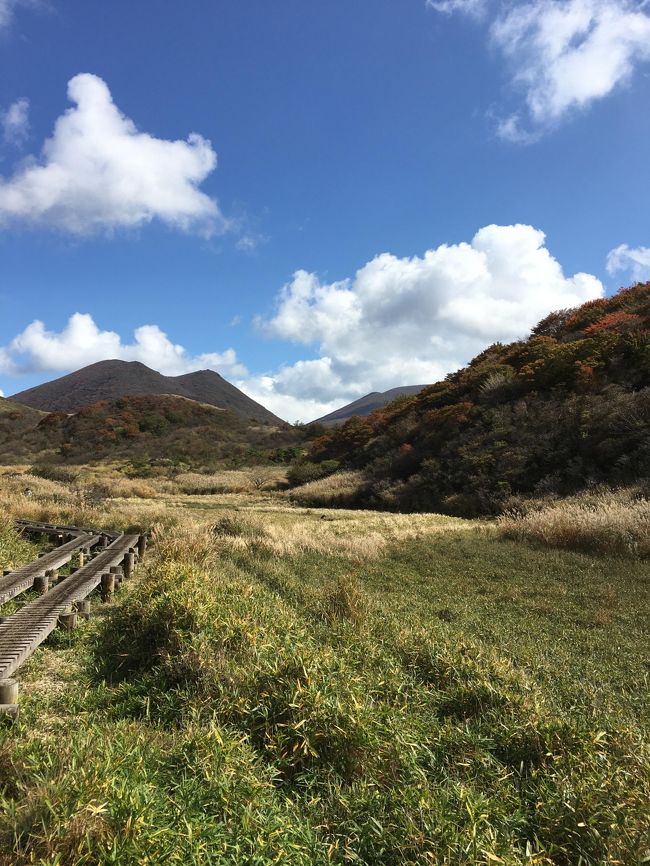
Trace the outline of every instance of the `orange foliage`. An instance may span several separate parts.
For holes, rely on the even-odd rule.
[[[639,315],[622,312],[612,312],[588,326],[585,330],[585,335],[591,335],[606,330],[627,331],[635,329],[643,324],[642,318]]]

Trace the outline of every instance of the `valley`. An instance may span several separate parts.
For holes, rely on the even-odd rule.
[[[0,866],[650,866],[650,200],[649,196],[650,0],[447,0],[326,2],[75,3],[58,0],[0,0],[0,817]]]
[[[64,601],[79,585],[90,601],[91,618],[72,630],[56,629],[20,669],[20,717],[0,719],[0,864],[181,863],[202,866],[215,863],[395,866],[425,864],[573,866],[644,862],[650,828],[649,672],[650,535],[647,319],[650,287],[647,283],[606,302],[552,315],[525,342],[492,347],[447,380],[395,399],[335,426],[287,424],[243,404],[220,406],[218,393],[143,393],[156,376],[121,362],[72,374],[93,387],[68,394],[69,377],[41,386],[48,402],[0,399],[0,567],[12,573],[44,552],[20,527],[42,523],[116,528],[128,541],[148,535],[148,560],[106,605],[98,602],[99,577],[87,563],[53,589]],[[7,577],[13,588],[0,608],[8,636],[37,608],[38,589]],[[44,594],[48,630],[56,626],[58,596]],[[122,396],[110,390],[117,370],[127,391]]]

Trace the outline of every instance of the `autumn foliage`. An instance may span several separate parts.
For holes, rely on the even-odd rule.
[[[336,459],[343,469],[364,470],[363,504],[413,510],[441,510],[465,514],[498,512],[513,495],[553,492],[570,493],[597,481],[620,482],[647,478],[650,472],[650,287],[649,283],[622,290],[610,298],[593,300],[577,308],[550,313],[534,330],[529,338],[508,345],[494,344],[471,361],[467,366],[410,398],[402,399],[365,418],[355,417],[312,442],[310,457],[313,462]]]
[[[21,409],[26,415],[21,436],[17,442],[16,425],[7,413],[5,422],[0,425],[0,452],[6,462],[23,459],[45,459],[49,462],[62,460],[73,463],[120,458],[136,459],[140,461],[165,460],[179,461],[188,465],[223,465],[234,466],[270,462],[285,462],[295,456],[296,446],[303,441],[303,433],[287,426],[282,428],[249,420],[234,412],[181,397],[168,395],[133,395],[114,400],[101,400],[83,407],[73,414],[54,412],[41,416],[32,410]],[[27,426],[34,416],[33,426]]]

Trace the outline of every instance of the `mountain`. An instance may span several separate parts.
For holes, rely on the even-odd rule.
[[[415,385],[398,387],[382,392],[372,392],[312,422],[329,427],[337,426],[354,415],[365,416],[379,409],[401,396],[413,396],[421,391],[426,385]]]
[[[204,370],[174,377],[165,376],[138,362],[127,362],[119,360],[109,360],[96,363],[54,380],[15,394],[9,399],[42,411],[73,413],[86,406],[101,400],[115,400],[125,396],[174,395],[231,410],[241,416],[258,422],[284,426],[285,422],[246,395],[214,371]]]
[[[495,343],[457,372],[411,397],[390,404],[365,417],[355,416],[312,442],[308,462],[361,471],[361,483],[353,492],[354,504],[413,511],[440,511],[468,516],[495,513],[517,505],[517,497],[565,495],[601,483],[650,485],[650,282],[619,291],[616,295],[550,314],[534,328],[529,338],[506,345]]]

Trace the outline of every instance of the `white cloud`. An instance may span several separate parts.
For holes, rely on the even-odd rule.
[[[488,0],[427,0],[427,6],[439,12],[447,14],[452,14],[457,12],[475,16],[480,16],[487,10]]]
[[[156,325],[144,325],[135,329],[133,343],[123,343],[117,332],[100,330],[90,315],[75,313],[61,332],[48,331],[41,321],[35,320],[29,325],[5,347],[0,347],[0,371],[10,375],[31,372],[57,372],[73,370],[101,360],[116,359],[141,362],[167,375],[179,375],[202,368],[215,369],[228,378],[247,375],[247,369],[237,361],[235,350],[228,349],[222,353],[206,353],[192,356],[183,346],[172,343],[166,334]]]
[[[378,256],[359,270],[353,278],[323,285],[315,275],[299,270],[279,294],[276,313],[269,321],[258,320],[258,327],[271,337],[317,347],[319,357],[304,360],[243,384],[248,393],[280,415],[307,419],[323,412],[310,412],[314,404],[331,409],[374,390],[382,391],[398,385],[431,383],[456,369],[490,343],[520,338],[551,310],[573,306],[604,295],[603,285],[595,277],[581,272],[569,278],[545,246],[545,234],[528,225],[491,226],[480,229],[470,243],[443,245],[427,251],[422,257],[402,258],[386,253]],[[282,412],[283,405],[294,411],[292,416]]]
[[[52,137],[45,142],[40,161],[33,158],[19,167],[11,178],[0,180],[0,224],[17,221],[51,226],[79,234],[140,226],[155,219],[184,230],[196,228],[207,234],[226,227],[226,222],[216,202],[198,188],[216,166],[216,155],[209,141],[192,132],[186,141],[161,140],[139,131],[131,120],[121,113],[112,100],[110,91],[103,80],[91,74],[79,74],[68,83],[68,97],[75,104],[57,119]]]
[[[0,31],[10,25],[13,18],[14,9],[17,4],[17,0],[0,0]]]
[[[629,274],[632,280],[639,282],[650,281],[650,248],[644,247],[640,247],[632,248],[625,244],[623,244],[609,252],[607,259],[607,269],[609,273],[613,275],[619,272],[625,272]]]
[[[21,146],[27,138],[29,133],[29,101],[25,98],[20,98],[13,103],[5,112],[0,112],[0,120],[4,141],[15,146]]]
[[[1,388],[0,391],[0,398],[5,397],[4,391]]]
[[[492,25],[492,40],[512,66],[514,83],[525,91],[526,110],[511,116],[500,126],[500,133],[507,138],[527,137],[534,131],[541,132],[561,121],[573,110],[587,108],[594,102],[608,95],[617,87],[629,79],[638,63],[650,60],[650,17],[642,11],[642,5],[624,0],[536,0],[507,9]]]
[[[234,382],[242,391],[281,418],[291,423],[298,421],[309,421],[322,416],[339,408],[343,403],[342,399],[325,401],[314,399],[294,396],[287,393],[280,393],[276,386],[276,378],[272,375],[262,375]]]
[[[156,324],[136,328],[132,342],[125,342],[116,332],[100,330],[90,315],[75,313],[61,332],[48,331],[42,322],[34,321],[5,347],[0,347],[0,371],[13,376],[26,372],[63,372],[105,359],[138,360],[170,376],[206,367],[216,369],[252,397],[286,420],[311,420],[371,391],[382,391],[398,385],[430,383],[442,379],[492,342],[513,340],[523,336],[551,310],[570,307],[604,295],[603,285],[593,276],[581,273],[568,277],[546,247],[544,233],[528,225],[490,226],[480,229],[470,242],[439,246],[426,251],[421,257],[400,258],[385,252],[364,265],[351,279],[323,284],[316,275],[299,270],[278,295],[276,312],[269,320],[258,320],[258,327],[269,336],[308,347],[305,358],[261,375],[250,375],[238,361],[234,350],[194,355],[172,341]]]
[[[512,3],[506,0],[490,4],[479,0],[452,0],[437,2],[427,4],[442,12],[462,12],[473,15],[493,9],[488,29],[490,42],[504,58],[510,71],[512,86],[523,93],[524,106],[504,117],[497,123],[497,135],[506,140],[523,143],[531,143],[577,111],[585,110],[630,80],[638,65],[650,60],[650,16],[644,11],[648,5],[647,0],[535,0],[522,3]]]

